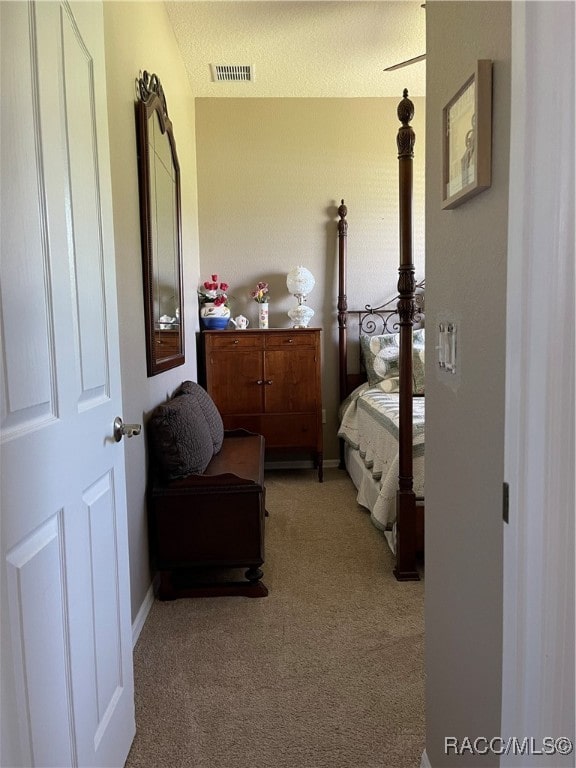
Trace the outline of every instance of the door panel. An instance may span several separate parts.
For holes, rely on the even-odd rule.
[[[66,609],[63,599],[65,588],[62,511],[47,518],[43,525],[23,540],[7,554],[7,576],[11,615],[18,618],[11,623],[15,667],[18,677],[27,683],[18,690],[18,710],[27,716],[20,722],[21,740],[24,747],[24,765],[34,765],[34,755],[43,755],[45,766],[74,766],[74,741],[68,718],[72,695],[69,683],[68,666],[69,650],[65,631]],[[37,595],[41,584],[41,596]],[[51,706],[46,707],[47,698]],[[33,679],[33,685],[26,684]]]
[[[1,764],[15,766],[116,766],[124,764],[134,733],[132,651],[123,445],[113,441],[113,418],[121,413],[119,354],[110,190],[102,8],[99,2],[0,2],[2,57],[2,202],[1,359],[2,561],[1,624],[2,660]]]
[[[2,128],[1,132],[2,190],[4,200],[6,185],[5,179],[10,179],[10,209],[21,212],[15,216],[2,214],[2,282],[0,286],[2,305],[3,332],[2,341],[5,370],[0,382],[3,441],[28,429],[36,429],[56,416],[54,390],[55,364],[51,338],[51,329],[47,322],[51,300],[46,202],[40,192],[45,186],[45,173],[36,139],[41,127],[36,72],[35,49],[19,46],[11,36],[13,25],[22,31],[28,22],[28,9],[21,3],[2,8]],[[26,253],[26,261],[7,258],[7,254]],[[34,301],[27,301],[25,297],[34,297]]]
[[[111,568],[101,573],[99,564],[109,560],[109,550],[111,546],[116,550],[114,495],[111,474],[106,474],[83,493],[84,511],[88,522],[90,549],[90,575],[91,587],[90,598],[95,651],[96,667],[96,681],[98,724],[99,728],[121,685],[121,641],[117,619],[119,608],[117,594],[119,587],[116,569]]]
[[[73,285],[76,356],[80,364],[80,407],[86,407],[93,398],[108,396],[109,392],[105,338],[103,248],[100,215],[99,164],[97,150],[95,117],[97,110],[95,101],[94,64],[73,16],[61,8],[60,31],[62,38],[64,117],[69,172],[66,193],[69,201],[68,220],[69,252]]]
[[[262,412],[264,386],[262,376],[262,354],[261,350],[242,349],[224,353],[218,352],[209,355],[207,372],[209,389],[213,394],[219,410],[222,415],[231,414],[253,414]]]
[[[311,376],[316,370],[314,349],[300,348],[296,347],[290,350],[288,355],[285,350],[266,350],[265,355],[265,380],[273,382],[265,387],[265,413],[272,413],[315,412],[318,407],[317,398],[318,384],[315,376]]]

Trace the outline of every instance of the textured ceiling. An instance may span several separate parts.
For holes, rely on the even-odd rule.
[[[425,11],[420,0],[365,2],[358,0],[342,2],[303,0],[299,2],[244,0],[221,0],[199,1],[180,0],[165,3],[196,96],[213,97],[399,97],[406,86],[411,96],[425,96],[425,61],[391,72],[384,72],[383,68],[425,52]],[[239,65],[249,64],[254,67],[254,82],[212,82],[210,64]]]

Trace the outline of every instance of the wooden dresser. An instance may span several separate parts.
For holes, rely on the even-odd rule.
[[[267,457],[282,453],[306,452],[312,455],[321,481],[323,469],[320,329],[305,328],[301,329],[286,329],[206,331],[202,332],[206,389],[215,402],[223,418],[225,429],[243,428],[262,434],[265,438]]]

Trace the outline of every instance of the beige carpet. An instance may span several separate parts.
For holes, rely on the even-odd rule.
[[[271,591],[267,598],[224,597],[155,602],[135,649],[135,675],[137,734],[126,766],[137,768],[418,768],[424,747],[423,583],[398,583],[392,576],[392,558],[382,534],[371,524],[368,514],[355,503],[355,490],[344,471],[326,470],[324,484],[318,484],[314,471],[300,470],[267,472],[266,560],[263,580]]]

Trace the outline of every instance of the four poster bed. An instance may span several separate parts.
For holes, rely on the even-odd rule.
[[[413,117],[414,108],[406,90],[398,108],[398,117],[401,123],[397,138],[399,165],[400,225],[400,254],[398,296],[376,308],[368,305],[362,310],[348,310],[346,295],[347,209],[343,200],[338,212],[339,293],[338,297],[339,363],[341,465],[345,466],[358,490],[358,502],[370,510],[373,522],[382,529],[395,556],[394,574],[398,580],[419,580],[417,558],[423,552],[424,534],[424,331],[423,327],[424,281],[416,284],[412,259],[412,164],[415,135],[409,124]],[[349,373],[349,354],[352,333],[359,356],[358,372]]]

